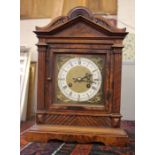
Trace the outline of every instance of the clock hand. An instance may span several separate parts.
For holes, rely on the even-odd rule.
[[[95,82],[91,80],[92,74],[86,73],[84,77],[83,76],[81,80],[84,82],[93,83],[95,83]]]
[[[94,83],[96,83],[89,78],[93,75],[92,74],[86,73],[84,77],[74,77],[72,78],[76,84],[76,82],[86,82],[90,84]]]
[[[75,81],[73,82],[81,82],[82,81],[82,77],[78,77],[76,78],[71,78]]]
[[[88,73],[86,73],[84,77],[81,78],[84,79],[90,80],[90,79],[92,76],[92,74]]]
[[[75,77],[71,78],[75,81],[73,82],[87,82],[87,78],[89,80],[91,78],[87,77],[91,75],[92,74],[86,73],[87,74],[83,77]],[[89,74],[89,75],[88,76],[88,74]]]

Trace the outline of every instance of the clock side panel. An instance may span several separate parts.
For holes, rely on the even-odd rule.
[[[45,45],[39,45],[38,48],[38,77],[37,81],[38,79],[37,84],[37,110],[45,110],[46,108],[45,95],[46,97],[45,91],[46,79],[45,81],[46,71],[46,62],[45,58],[46,60],[47,46]]]
[[[113,74],[112,72],[113,76],[113,102],[112,113],[116,114],[120,113],[121,95],[121,80],[122,64],[122,48],[118,47],[113,47],[113,53],[114,51],[113,58]]]

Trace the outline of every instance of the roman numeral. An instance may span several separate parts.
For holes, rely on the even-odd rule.
[[[88,62],[87,64],[87,68],[88,66],[90,62]]]
[[[67,88],[67,87],[66,85],[61,88],[65,89]]]
[[[90,98],[89,94],[87,93],[88,98]]]
[[[67,72],[64,68],[62,69],[66,72]]]
[[[97,90],[97,88],[93,86],[92,87],[93,90]]]
[[[78,93],[78,102],[80,99],[80,95]]]
[[[98,70],[99,69],[96,69],[91,72],[94,72]]]
[[[70,62],[70,65],[73,66],[72,62]]]
[[[60,78],[57,80],[65,80],[65,78]]]
[[[99,81],[99,79],[94,79],[94,81]]]
[[[72,96],[72,92],[71,93],[70,91],[69,96]]]
[[[78,64],[81,65],[81,59],[79,57],[78,62]]]

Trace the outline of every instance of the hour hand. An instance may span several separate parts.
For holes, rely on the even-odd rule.
[[[73,82],[81,82],[83,80],[81,79],[83,78],[79,77],[74,78],[76,77],[71,78],[75,81]]]
[[[71,78],[75,81],[73,82],[82,82],[93,83],[95,82],[91,81],[91,78],[92,74],[86,73],[85,76],[81,77],[75,77]]]

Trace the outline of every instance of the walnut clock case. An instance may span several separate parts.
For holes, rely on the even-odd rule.
[[[46,142],[53,139],[68,141],[76,141],[81,143],[94,142],[101,142],[106,145],[125,146],[128,142],[128,137],[125,131],[119,127],[121,118],[120,109],[121,81],[122,45],[123,40],[127,34],[124,29],[119,29],[111,25],[107,19],[96,17],[85,7],[76,7],[69,12],[67,16],[60,16],[45,27],[36,27],[36,31],[34,31],[39,40],[38,45],[38,86],[36,120],[36,124],[25,134],[28,141],[41,141]]]

